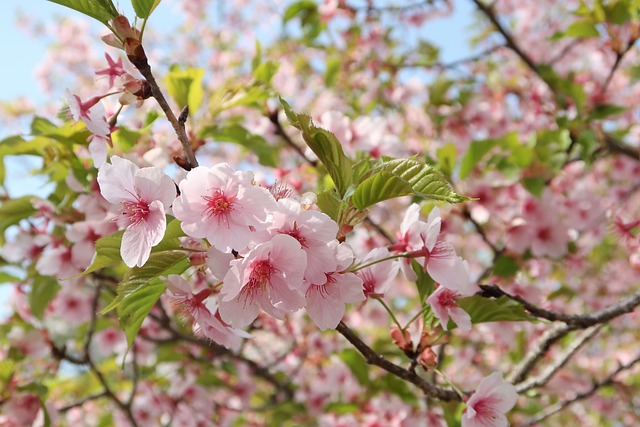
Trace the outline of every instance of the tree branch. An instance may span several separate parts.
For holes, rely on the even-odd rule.
[[[482,290],[481,296],[498,298],[504,296],[518,302],[535,317],[541,318],[552,321],[558,321],[563,322],[575,329],[583,329],[598,324],[607,322],[618,316],[632,312],[637,307],[640,305],[640,289],[617,303],[596,312],[587,314],[568,314],[546,310],[536,306],[530,303],[521,297],[507,293],[501,289],[496,285],[479,285]]]
[[[589,398],[601,388],[613,384],[616,376],[622,372],[630,369],[640,361],[640,355],[629,362],[618,367],[603,379],[592,384],[591,388],[580,393],[570,399],[565,400],[548,407],[535,416],[536,417],[517,427],[530,427],[535,425],[547,418],[561,411],[575,402]]]
[[[186,160],[190,169],[197,167],[198,163],[192,148],[185,128],[185,124],[188,112],[188,109],[183,110],[179,120],[175,115],[159,87],[151,70],[141,45],[140,47],[141,51],[138,51],[138,57],[131,61],[145,78],[150,86],[152,95],[156,100],[174,129],[178,138],[182,145]],[[133,58],[129,57],[130,61]]]
[[[414,372],[401,367],[395,364],[374,351],[365,343],[344,323],[340,322],[336,329],[342,335],[363,355],[368,364],[376,365],[388,372],[402,379],[415,385],[422,390],[426,397],[446,401],[461,401],[461,397],[454,391],[445,389],[434,385],[428,382],[419,376]]]
[[[582,332],[557,360],[546,368],[543,371],[539,376],[531,378],[517,385],[517,389],[518,393],[522,393],[536,387],[540,387],[546,384],[577,352],[582,346],[598,333],[602,326],[603,325],[596,325]]]

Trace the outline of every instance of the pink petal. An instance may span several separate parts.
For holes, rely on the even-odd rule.
[[[158,200],[165,206],[170,206],[176,198],[176,190],[174,182],[159,168],[151,167],[143,168],[137,171],[134,178],[134,187],[138,196],[146,201]]]
[[[114,155],[111,159],[112,164],[104,163],[99,170],[97,179],[100,186],[100,191],[103,197],[111,203],[119,203],[123,201],[135,201],[134,177],[139,168],[129,160],[123,159]]]

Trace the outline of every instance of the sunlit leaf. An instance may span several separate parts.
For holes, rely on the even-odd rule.
[[[344,196],[352,182],[353,172],[351,159],[347,158],[343,151],[340,143],[332,133],[326,130],[316,127],[313,123],[310,116],[303,114],[298,114],[293,111],[287,102],[281,98],[280,100],[283,106],[288,119],[293,126],[301,131],[303,138],[307,144],[316,155],[326,168],[336,187],[340,196]]]
[[[19,198],[3,201],[0,207],[0,244],[4,244],[4,233],[7,228],[20,222],[20,220],[27,218],[38,211],[33,207],[32,202],[33,196],[24,196]]]
[[[131,0],[132,5],[137,16],[143,19],[148,18],[156,7],[158,6],[161,0]]]
[[[111,0],[48,0],[48,1],[62,5],[77,11],[95,19],[105,24],[110,20],[119,15],[119,14],[115,6]]]

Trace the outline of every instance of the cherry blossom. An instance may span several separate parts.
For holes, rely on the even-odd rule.
[[[333,258],[337,261],[335,271],[324,271],[324,279],[317,283],[310,280],[306,281],[307,288],[305,293],[306,309],[314,323],[322,330],[336,327],[344,315],[345,311],[345,303],[354,303],[364,300],[362,279],[353,273],[342,272],[353,263],[353,253],[350,247],[345,244],[334,243],[328,246],[334,253]],[[313,257],[309,257],[308,259],[316,261]]]
[[[466,403],[466,408],[462,418],[462,427],[505,427],[509,424],[505,414],[512,409],[518,399],[516,388],[511,384],[505,381],[500,372],[495,372],[481,380],[476,390]]]
[[[367,267],[357,270],[356,274],[362,279],[365,295],[370,296],[381,296],[388,291],[397,276],[400,266],[398,261],[391,259],[380,261],[390,256],[388,249],[382,247],[371,250],[362,260],[362,265],[373,264]]]
[[[236,349],[240,346],[241,342],[240,338],[249,338],[252,336],[241,330],[234,329],[221,319],[214,299],[210,298],[212,289],[204,289],[197,293],[193,294],[189,283],[180,276],[176,275],[169,275],[165,280],[168,289],[172,295],[170,298],[173,307],[178,312],[189,318],[189,320],[194,322],[194,332],[228,348]]]
[[[444,330],[448,330],[448,321],[450,317],[453,320],[461,331],[467,331],[471,330],[471,317],[455,302],[463,296],[458,292],[441,286],[428,297],[426,301],[431,307],[435,315],[439,320]]]
[[[166,228],[165,207],[169,208],[175,198],[175,185],[172,180],[159,169],[152,167],[141,169],[130,161],[114,155],[111,159],[112,164],[105,163],[99,170],[98,179],[102,196],[111,203],[118,204],[120,214],[117,219],[119,225],[125,228],[122,241],[120,253],[124,262],[130,267],[144,265],[149,258],[152,247],[156,245],[162,240]]]
[[[186,179],[180,182],[180,195],[176,200],[173,207],[174,214],[181,222],[182,229],[190,236],[200,238],[206,237],[211,245],[222,251],[243,251],[253,238],[256,232],[267,230],[267,213],[276,210],[276,202],[266,189],[253,185],[253,174],[243,172],[233,172],[228,164],[224,163],[209,168],[197,167],[188,173]]]
[[[302,286],[303,277],[307,262],[306,254],[297,240],[288,235],[280,234],[275,236],[269,241],[258,245],[254,248],[242,259],[231,261],[231,267],[224,279],[224,284],[220,293],[219,309],[222,319],[235,327],[242,327],[251,323],[258,315],[260,308],[272,316],[282,320],[286,312],[293,312],[303,307],[305,302]]]

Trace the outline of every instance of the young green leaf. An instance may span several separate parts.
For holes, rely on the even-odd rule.
[[[57,293],[61,286],[55,278],[47,276],[38,276],[31,282],[31,288],[28,299],[30,308],[32,313],[36,318],[41,319],[49,303]]]
[[[385,162],[373,168],[372,173],[386,172],[409,184],[414,194],[419,197],[448,202],[451,203],[457,203],[465,201],[470,199],[453,192],[445,178],[434,168],[415,158],[408,159],[393,159]]]
[[[95,19],[104,24],[106,24],[112,19],[119,15],[119,14],[112,0],[47,0],[49,1],[70,8]]]
[[[182,70],[178,68],[174,68],[166,75],[165,80],[168,92],[181,109],[188,104],[191,115],[195,114],[199,109],[203,99],[203,89],[202,82],[205,70],[200,68],[193,68]]]
[[[353,205],[358,209],[362,210],[381,201],[403,196],[413,194],[413,190],[410,184],[402,179],[397,177],[391,173],[382,171],[375,173],[367,178],[357,185],[351,198]]]
[[[473,324],[502,321],[521,321],[536,322],[535,318],[531,317],[519,303],[505,296],[496,299],[486,298],[479,296],[472,296],[458,300],[458,305],[470,315]],[[449,325],[454,324],[450,321]]]
[[[153,11],[159,4],[161,0],[131,0],[132,5],[136,14],[140,18],[145,19],[149,17]]]
[[[237,124],[224,127],[212,126],[204,128],[200,133],[201,137],[211,136],[215,141],[222,142],[228,142],[235,143],[244,147],[258,156],[260,164],[271,167],[277,167],[279,160],[277,147],[268,143],[262,136],[250,133],[247,129]]]
[[[32,202],[33,196],[24,196],[19,198],[4,201],[0,206],[0,244],[4,244],[4,233],[7,228],[20,222],[20,220],[27,218],[35,213],[37,210],[33,207]]]
[[[292,126],[302,131],[303,138],[307,144],[316,155],[326,168],[336,187],[340,196],[343,197],[352,183],[353,173],[352,162],[343,152],[341,144],[334,135],[326,130],[316,127],[308,115],[295,113],[287,102],[280,98],[282,104],[285,112]]]
[[[117,288],[117,296],[100,314],[104,314],[117,308],[121,325],[124,329],[130,346],[137,333],[142,322],[165,289],[165,285],[159,278],[173,274],[182,274],[190,266],[189,257],[183,252],[177,251],[165,252],[152,253],[148,261],[143,267],[135,267],[128,270],[123,279]]]

